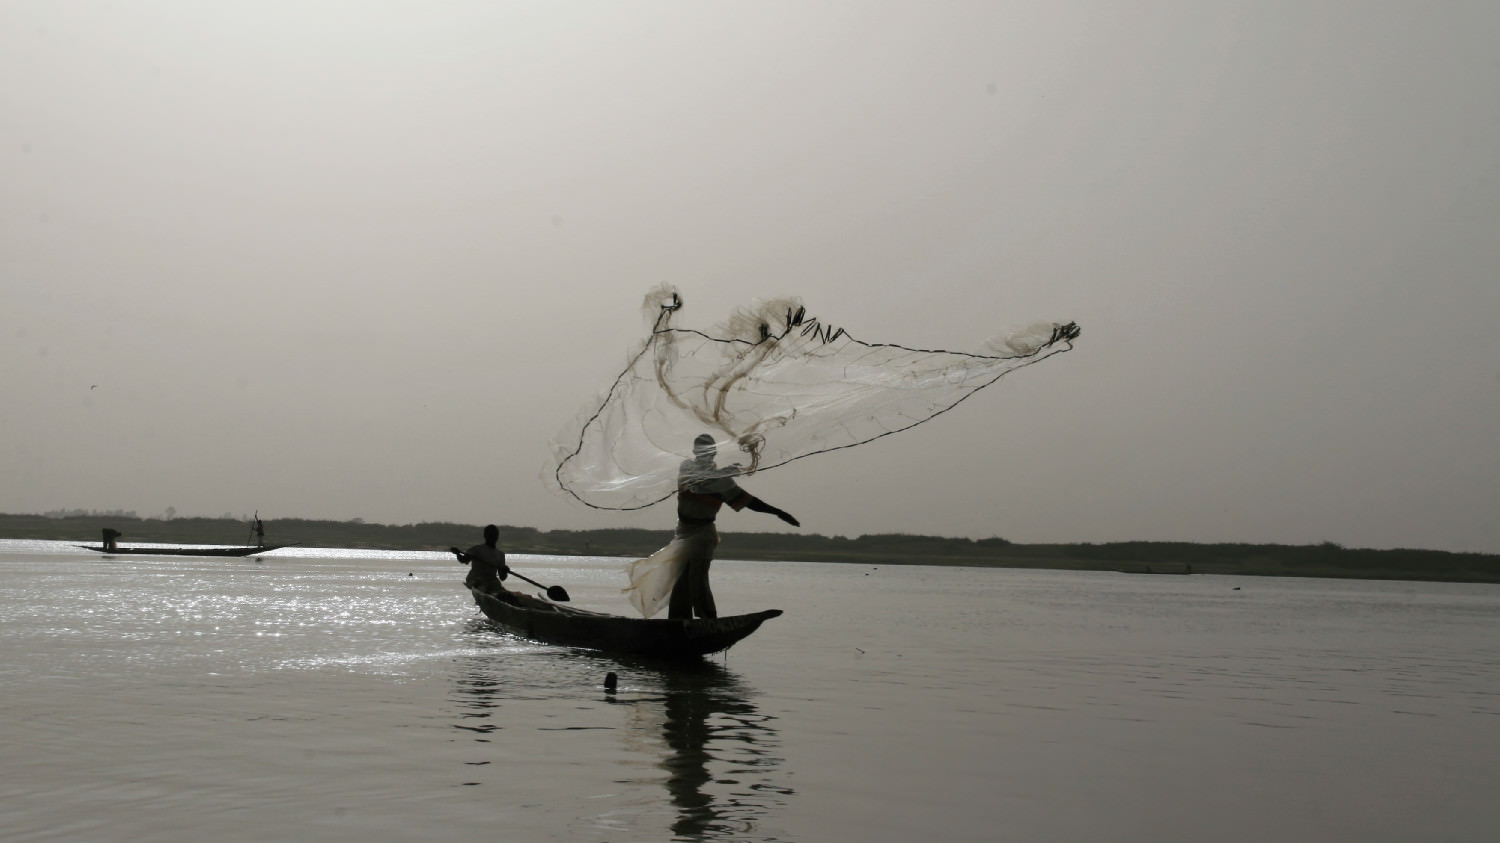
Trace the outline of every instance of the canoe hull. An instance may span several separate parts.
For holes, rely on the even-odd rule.
[[[552,603],[514,592],[505,600],[471,588],[475,601],[490,620],[520,635],[543,643],[603,651],[615,654],[662,658],[695,658],[725,650],[755,632],[764,621],[782,615],[781,609],[713,619],[640,619],[597,613]]]
[[[186,548],[118,547],[114,549],[107,549],[102,546],[75,545],[80,548],[108,555],[138,555],[216,557],[245,557],[273,551],[290,545],[269,545],[254,547]]]

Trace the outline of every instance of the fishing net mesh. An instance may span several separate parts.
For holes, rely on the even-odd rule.
[[[954,352],[863,341],[810,315],[797,298],[774,299],[739,309],[711,333],[675,326],[683,299],[673,287],[664,285],[648,294],[642,307],[652,329],[607,391],[554,440],[548,481],[568,496],[597,509],[634,510],[659,502],[675,493],[679,463],[691,456],[694,437],[705,432],[714,436],[722,464],[738,458],[740,475],[769,470],[816,454],[858,446],[932,420],[1010,372],[1071,348],[1080,331],[1076,324],[1038,323],[992,341],[977,353]]]

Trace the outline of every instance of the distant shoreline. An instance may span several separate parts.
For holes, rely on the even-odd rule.
[[[761,561],[793,561],[877,565],[925,565],[1103,571],[1156,575],[1208,574],[1500,583],[1500,555],[1405,549],[1391,550],[1349,549],[1330,543],[1303,545],[1206,544],[1179,542],[1121,542],[1097,544],[1015,544],[1002,539],[975,540],[896,534],[867,535],[852,539],[809,534],[728,532],[720,558]],[[97,544],[105,526],[121,531],[121,543],[146,542],[241,545],[254,542],[250,523],[222,518],[153,519],[124,515],[83,515],[53,516],[0,514],[0,538],[68,541]],[[301,547],[340,547],[397,550],[440,550],[477,541],[481,526],[446,522],[394,525],[302,519],[269,519],[264,522],[267,544],[294,543]],[[648,556],[671,538],[668,530],[618,529],[552,531],[503,526],[500,545],[510,553],[629,557]]]

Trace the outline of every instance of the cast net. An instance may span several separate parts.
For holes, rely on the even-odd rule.
[[[673,324],[684,303],[675,288],[665,285],[647,295],[643,308],[651,331],[606,392],[579,414],[578,420],[554,440],[551,480],[565,493],[593,509],[640,510],[674,495],[681,461],[691,456],[694,437],[711,433],[725,462],[739,450],[738,475],[768,470],[821,453],[855,447],[932,420],[1010,372],[1071,348],[1080,331],[1076,324],[1039,323],[991,341],[978,352],[956,352],[865,342],[808,314],[797,298],[768,300],[735,311],[727,321],[709,333]]]

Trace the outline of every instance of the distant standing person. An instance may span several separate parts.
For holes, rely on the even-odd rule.
[[[725,503],[736,512],[744,508],[773,515],[793,526],[801,526],[796,518],[741,489],[732,479],[740,470],[738,464],[720,468],[715,463],[717,448],[713,436],[705,433],[695,438],[693,445],[694,459],[684,460],[679,469],[677,500],[678,521],[672,542],[649,558],[633,563],[630,568],[632,602],[648,617],[659,608],[661,594],[670,581],[669,619],[717,618],[717,609],[709,584],[709,570],[719,539],[715,524],[716,514]]]
[[[102,546],[105,551],[114,551],[118,549],[117,540],[123,533],[111,528],[103,528],[102,533]]]
[[[492,594],[500,594],[506,591],[500,583],[509,575],[504,553],[498,548],[499,528],[492,524],[486,526],[483,531],[484,542],[461,552],[454,548],[450,549],[458,558],[459,563],[469,563],[470,569],[465,581],[467,586]]]
[[[254,531],[256,538],[257,546],[264,546],[264,538],[265,534],[262,520],[257,515],[254,522]]]

